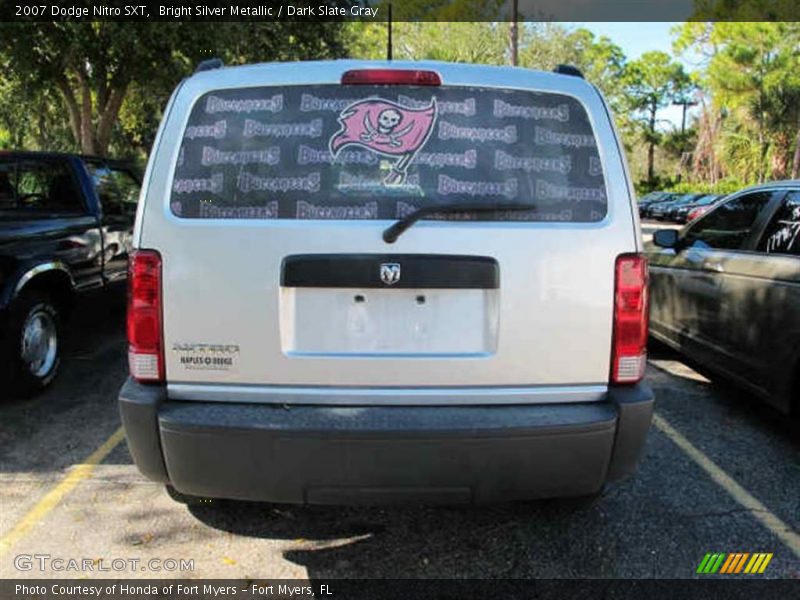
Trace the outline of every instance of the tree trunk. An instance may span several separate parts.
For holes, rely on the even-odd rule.
[[[656,109],[652,106],[650,113],[649,126],[648,155],[648,183],[652,186],[655,180],[654,163],[655,139]]]
[[[127,88],[127,84],[118,87],[112,88],[108,96],[106,104],[102,109],[102,113],[99,119],[96,138],[96,148],[99,153],[103,154],[107,154],[113,128],[116,122],[126,94]]]
[[[761,80],[762,84],[759,92],[758,109],[758,139],[760,150],[758,169],[758,182],[761,183],[765,182],[767,177],[767,170],[766,159],[768,152],[768,142],[766,136],[766,130],[764,104],[763,74]]]
[[[73,90],[66,76],[59,78],[56,83],[65,103],[69,117],[70,127],[76,143],[83,154],[106,154],[111,140],[111,136],[127,92],[128,86],[127,82],[114,86],[100,94],[102,90],[98,90],[98,99],[101,94],[105,98],[105,103],[93,102],[92,90],[86,73],[82,70],[78,70],[77,74],[78,90]],[[94,111],[97,110],[96,128]]]
[[[76,145],[81,146],[81,132],[82,128],[81,121],[81,113],[73,92],[66,78],[62,77],[57,80],[57,86],[66,105],[71,129]]]
[[[92,118],[93,108],[91,89],[86,75],[80,68],[78,71],[78,78],[80,86],[81,98],[80,113],[81,111],[81,135],[80,140],[82,153],[92,155],[97,154],[95,137]]]
[[[793,157],[791,173],[791,179],[797,179],[800,174],[800,122],[799,122],[796,136],[794,153]]]
[[[510,42],[511,66],[518,66],[518,41],[519,37],[518,24],[518,0],[512,0],[512,12],[509,30]]]

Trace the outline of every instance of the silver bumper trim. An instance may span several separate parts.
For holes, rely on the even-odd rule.
[[[167,385],[167,395],[170,400],[240,403],[363,406],[387,405],[408,406],[420,405],[427,406],[541,404],[579,403],[604,401],[608,391],[607,385],[516,387],[450,387],[388,388],[266,386],[262,385],[188,384],[176,383]]]

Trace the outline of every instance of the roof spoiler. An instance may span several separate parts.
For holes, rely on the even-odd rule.
[[[208,59],[200,62],[195,69],[194,73],[196,73],[218,69],[224,67],[224,62],[219,58],[215,57],[215,58]]]
[[[573,65],[559,64],[553,70],[554,73],[565,75],[578,77],[584,80],[584,76],[582,71]]]

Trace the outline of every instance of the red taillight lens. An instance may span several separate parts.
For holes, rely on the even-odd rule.
[[[703,208],[697,208],[690,211],[687,216],[687,222],[692,221],[696,219],[702,215],[705,211],[705,209]]]
[[[641,254],[624,254],[617,257],[615,273],[615,290],[611,376],[611,383],[635,383],[641,380],[644,375],[646,363],[646,348],[648,333],[648,271],[646,259]]]
[[[129,367],[132,378],[142,382],[160,382],[164,380],[164,362],[162,336],[162,288],[161,284],[162,270],[161,258],[157,251],[150,250],[138,250],[131,253],[129,258],[127,327]]]
[[[346,71],[342,76],[341,83],[347,85],[404,85],[427,86],[438,86],[442,83],[439,74],[433,71],[400,69],[358,69]]]

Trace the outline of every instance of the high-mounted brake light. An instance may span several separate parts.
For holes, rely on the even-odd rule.
[[[437,72],[424,70],[392,69],[359,69],[346,71],[341,78],[341,83],[347,85],[405,85],[428,86],[438,86],[442,83],[441,78]]]
[[[611,367],[611,382],[628,384],[640,381],[644,375],[646,364],[646,348],[648,333],[648,270],[646,258],[640,254],[621,254],[616,261],[612,352]]]
[[[162,336],[162,265],[159,253],[152,250],[138,250],[131,253],[129,258],[127,327],[129,368],[131,376],[137,381],[150,383],[163,381],[165,372]]]

